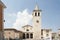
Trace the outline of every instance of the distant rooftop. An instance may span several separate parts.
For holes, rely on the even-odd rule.
[[[43,30],[47,30],[52,31],[52,29],[40,29]]]
[[[59,28],[58,30],[60,30]]]
[[[12,30],[16,32],[23,32],[18,30],[17,30],[13,28],[5,28],[4,31],[7,31]]]

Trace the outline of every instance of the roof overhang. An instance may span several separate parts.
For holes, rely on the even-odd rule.
[[[4,6],[3,7],[3,8],[7,8],[6,7],[2,1],[0,0],[0,5]]]

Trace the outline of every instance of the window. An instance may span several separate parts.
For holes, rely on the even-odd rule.
[[[47,33],[49,33],[49,30],[46,30]]]
[[[31,32],[30,37],[31,38],[33,38],[33,34]]]
[[[26,36],[27,34],[27,38],[29,38],[29,34],[27,32]]]
[[[40,13],[38,11],[38,16],[40,16]]]
[[[49,36],[49,34],[46,34],[46,36]]]
[[[41,30],[41,35],[43,35],[43,30]]]
[[[29,29],[25,30],[28,31],[29,31]]]
[[[25,33],[23,33],[23,39],[25,39]]]
[[[60,37],[60,34],[59,35]]]
[[[51,38],[54,39],[54,37]]]
[[[43,39],[43,37],[40,38]]]
[[[37,13],[35,11],[35,16],[37,16]]]

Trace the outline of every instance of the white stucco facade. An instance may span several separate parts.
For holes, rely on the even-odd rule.
[[[48,40],[52,40],[52,30],[50,29],[41,29],[41,39]]]
[[[41,39],[41,14],[40,16],[41,12],[38,6],[38,5],[36,5],[34,10],[33,11],[32,15],[33,17],[32,21],[33,19],[33,33],[34,31],[33,35],[34,33],[33,38],[34,39]],[[38,37],[38,35],[39,35],[39,36]]]

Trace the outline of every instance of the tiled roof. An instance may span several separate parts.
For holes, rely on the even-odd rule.
[[[16,32],[23,32],[18,30],[17,30],[13,28],[7,28],[3,30],[5,31],[9,31],[10,30],[11,31],[12,30]]]

